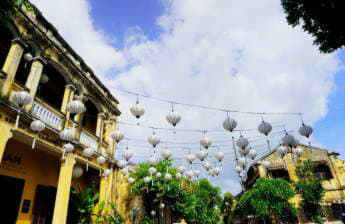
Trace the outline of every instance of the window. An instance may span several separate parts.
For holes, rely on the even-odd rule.
[[[328,165],[326,164],[321,163],[319,164],[315,164],[315,168],[314,172],[315,176],[316,176],[322,179],[323,180],[329,180],[333,178],[331,171]]]
[[[98,110],[94,104],[89,100],[85,103],[86,111],[83,116],[82,123],[82,127],[92,134],[96,135],[97,123],[97,119],[99,111]]]
[[[271,169],[273,170],[269,170],[269,175],[270,177],[276,179],[274,178],[279,178],[283,179],[287,181],[290,181],[290,179],[288,171],[285,169]]]
[[[14,38],[10,30],[1,26],[0,29],[0,34],[1,32],[0,39],[0,68],[1,70],[3,66],[9,52],[11,46],[11,42]]]

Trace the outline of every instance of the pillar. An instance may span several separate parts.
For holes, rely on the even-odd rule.
[[[298,179],[297,175],[296,174],[296,169],[295,171],[296,163],[295,158],[293,158],[293,153],[290,152],[288,153],[284,156],[284,159],[287,171],[288,171],[289,175],[291,181],[297,181]]]
[[[260,164],[258,167],[259,175],[260,178],[264,178],[267,177],[267,169]]]
[[[24,47],[26,47],[23,41],[22,42],[19,38],[15,38],[12,42],[8,55],[6,59],[3,67],[2,70],[6,75],[6,79],[2,82],[1,95],[3,97],[8,97],[12,88],[12,85],[18,68],[24,51]]]
[[[75,157],[76,156],[72,154],[68,154],[65,158],[65,161],[61,165],[58,183],[56,197],[52,224],[65,224],[66,222],[68,212],[68,208],[70,195],[70,191],[72,178],[72,174],[74,166],[76,162]]]
[[[13,134],[11,130],[12,128],[9,123],[7,123],[4,121],[0,121],[0,131],[1,135],[0,142],[0,164],[5,151],[8,140],[12,138]]]
[[[34,99],[36,95],[37,90],[40,83],[43,68],[46,63],[43,59],[39,57],[35,57],[32,62],[32,63],[29,75],[25,85],[29,90],[29,92],[30,96]],[[28,105],[25,108],[26,111],[30,111],[32,107],[32,103]]]
[[[99,191],[100,189],[99,196],[99,202],[103,202],[103,201],[107,202],[107,193],[109,189],[108,190],[109,186],[109,181],[111,177],[112,179],[112,174],[107,177],[102,176],[100,179],[100,184]]]
[[[98,113],[97,120],[96,136],[99,137],[101,143],[103,140],[103,133],[104,125],[105,115],[102,111],[102,113]]]
[[[69,102],[73,99],[75,90],[76,90],[74,86],[70,84],[65,86],[65,90],[62,104],[61,109],[60,109],[63,114],[67,114],[68,113],[67,110],[67,106]]]

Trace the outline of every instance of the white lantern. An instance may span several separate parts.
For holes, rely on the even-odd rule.
[[[223,160],[225,155],[224,154],[222,151],[218,151],[215,155],[216,160],[218,160],[220,162]]]
[[[32,101],[32,97],[25,91],[20,91],[12,94],[12,101],[17,105],[20,107],[20,109],[16,118],[15,127],[16,130],[18,128],[20,116],[21,107],[25,106],[31,103]]]
[[[133,184],[135,183],[135,179],[131,177],[128,178],[128,183],[132,185]]]
[[[309,138],[313,131],[313,128],[309,126],[304,124],[303,122],[302,125],[299,129],[299,133],[303,136]]]
[[[144,182],[147,184],[151,182],[151,177],[147,176],[145,177],[144,178]]]
[[[216,176],[214,170],[214,168],[213,168],[209,170],[208,173],[209,176]]]
[[[49,76],[47,74],[43,73],[41,76],[40,81],[41,84],[45,84],[48,83],[49,79]]]
[[[150,212],[151,216],[154,216],[152,217],[156,216],[156,211],[153,210]]]
[[[258,131],[266,136],[268,136],[268,135],[272,130],[272,125],[270,123],[263,121],[262,121],[258,127]]]
[[[278,153],[281,157],[285,157],[283,156],[288,152],[288,148],[284,146],[280,145],[282,146],[279,146],[277,150]]]
[[[181,179],[182,178],[182,174],[178,172],[177,172],[175,176],[176,176],[176,179]]]
[[[150,156],[147,161],[148,164],[152,166],[156,164],[157,160],[154,158],[156,157]]]
[[[200,143],[204,148],[208,149],[212,144],[213,143],[211,139],[205,134],[201,140],[200,139]]]
[[[44,130],[46,126],[45,125],[42,121],[38,120],[34,121],[30,124],[30,126],[31,130],[35,132],[40,132]],[[32,147],[33,148],[35,148],[36,138],[36,136],[33,140]]]
[[[203,166],[207,171],[211,169],[212,168],[212,164],[208,161],[205,161],[203,164]]]
[[[238,150],[241,156],[245,156],[249,154],[250,150],[249,148],[241,149],[241,148]]]
[[[186,168],[183,166],[181,165],[177,167],[177,171],[182,174],[185,172]]]
[[[285,147],[286,146],[292,147],[296,144],[294,136],[290,134],[286,133],[284,137],[282,139],[282,143]]]
[[[125,176],[127,176],[129,173],[129,169],[126,167],[121,169],[121,173]]]
[[[142,116],[144,115],[145,111],[143,107],[141,107],[141,104],[140,106],[139,101],[137,101],[135,105],[133,105],[130,109],[130,111],[134,117],[135,116],[138,119]]]
[[[83,155],[88,158],[92,157],[94,155],[95,151],[96,150],[90,147],[87,148],[86,147],[83,151]]]
[[[148,142],[154,147],[156,147],[160,142],[160,138],[157,136],[156,135],[154,131],[153,134],[148,138]]]
[[[123,158],[127,161],[128,161],[132,158],[133,154],[132,152],[127,149],[129,148],[127,148],[124,153],[123,156]]]
[[[190,164],[194,163],[193,162],[196,158],[194,154],[188,154],[185,158],[188,163]]]
[[[159,179],[162,175],[162,173],[158,172],[156,174],[157,179],[158,177]]]
[[[194,170],[194,175],[198,178],[200,176],[201,172],[200,170]]]
[[[33,57],[31,53],[25,53],[23,57],[26,62],[29,62],[33,60]]]
[[[111,173],[112,171],[109,169],[105,169],[103,173],[104,178],[105,177],[108,177]]]
[[[162,201],[159,205],[160,210],[161,209],[164,209],[165,207],[165,205]]]
[[[264,168],[269,168],[271,166],[271,162],[267,160],[263,160],[265,161],[262,161],[262,164]]]
[[[112,139],[118,143],[122,140],[124,139],[124,134],[117,130],[112,133],[111,134]]]
[[[219,167],[214,167],[213,170],[214,175],[219,176],[219,175],[221,171]]]
[[[247,163],[246,159],[244,158],[246,157],[241,157],[238,161],[238,165],[242,167],[245,167]]]
[[[83,174],[83,168],[82,166],[78,164],[79,165],[75,165],[72,172],[72,177],[75,178],[80,178]]]
[[[235,170],[238,174],[239,173],[242,171],[242,167],[238,165],[235,166]]]
[[[158,170],[154,167],[150,167],[149,170],[148,170],[151,175],[154,175],[157,171]]]
[[[60,139],[64,141],[73,141],[74,139],[74,129],[70,128],[67,128],[63,130],[60,133]]]
[[[72,100],[72,101],[68,103],[67,108],[68,111],[72,114],[79,114],[85,112],[86,109],[83,103],[79,100]]]
[[[205,161],[204,160],[208,155],[208,151],[204,149],[202,149],[196,154],[197,158],[201,161]]]
[[[161,154],[162,158],[165,160],[169,160],[172,156],[172,152],[168,149],[164,149]]]
[[[170,181],[172,179],[172,175],[170,173],[166,173],[164,176],[164,179],[168,181]]]
[[[181,120],[181,118],[180,114],[172,109],[172,110],[166,117],[167,121],[175,127]]]
[[[245,150],[249,144],[249,142],[247,138],[244,138],[241,134],[240,139],[239,137],[236,141],[236,144],[240,149]]]
[[[292,151],[294,155],[299,156],[302,154],[303,150],[301,147],[295,147],[297,148],[293,148]]]
[[[257,155],[257,154],[255,150],[251,149],[250,148],[248,155],[253,161],[256,157]]]
[[[194,172],[192,170],[188,170],[186,173],[186,175],[188,178],[192,178],[194,176]]]
[[[65,153],[69,153],[73,151],[74,151],[75,148],[74,145],[73,145],[69,143],[65,144],[63,146],[63,153],[62,158],[64,158],[65,154]]]
[[[125,160],[120,160],[117,162],[117,166],[120,168],[122,168],[126,167],[127,163]]]
[[[236,127],[237,126],[237,122],[235,120],[228,117],[224,120],[223,124],[223,128],[228,131],[232,132]]]
[[[97,163],[100,164],[100,165],[105,163],[106,162],[106,158],[103,156],[99,156],[97,159]]]

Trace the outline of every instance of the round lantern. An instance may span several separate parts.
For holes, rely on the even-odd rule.
[[[271,166],[271,162],[267,160],[263,160],[265,161],[262,161],[262,164],[264,168],[269,168]]]
[[[232,132],[236,127],[237,126],[237,122],[235,120],[228,117],[224,120],[223,124],[223,128],[228,131]]]
[[[164,209],[165,207],[165,205],[162,201],[159,205],[160,210],[161,209]]]
[[[42,84],[47,84],[50,79],[48,75],[44,73],[41,75],[40,82]]]
[[[33,121],[30,125],[31,130],[37,133],[40,132],[42,132],[45,128],[46,127],[45,123],[41,122],[43,121],[37,120],[35,121]],[[36,137],[35,136],[33,140],[32,147],[34,150],[36,142]]]
[[[71,113],[72,114],[79,114],[85,112],[86,109],[83,103],[79,100],[72,100],[72,101],[68,103],[67,107],[67,111]]]
[[[108,177],[111,173],[112,171],[109,169],[105,169],[103,173],[104,178],[105,177]]]
[[[221,171],[219,167],[214,167],[213,170],[214,175],[219,176],[219,175]]]
[[[158,172],[156,174],[157,179],[158,177],[159,179],[162,175],[162,173]]]
[[[201,172],[200,170],[194,170],[194,175],[198,178],[200,176]]]
[[[292,148],[292,151],[294,155],[299,156],[302,154],[303,150],[301,147],[295,147],[297,148]]]
[[[222,151],[218,151],[215,155],[216,160],[218,160],[220,162],[223,160],[225,155],[224,154]]]
[[[181,179],[182,178],[182,174],[178,172],[179,173],[176,173],[175,177],[176,175],[176,179]]]
[[[172,156],[172,152],[168,149],[164,149],[161,154],[162,158],[165,160],[169,160]]]
[[[150,156],[147,161],[148,164],[152,166],[156,164],[157,162],[158,161],[154,158],[156,157]]]
[[[208,151],[204,149],[202,149],[196,154],[197,158],[201,161],[205,161],[204,160],[208,155]]]
[[[120,160],[117,162],[117,166],[120,168],[122,168],[126,167],[127,163],[125,160]]]
[[[287,152],[288,152],[288,148],[284,146],[280,145],[277,150],[278,154],[282,157],[284,157]]]
[[[299,129],[299,133],[303,136],[309,138],[313,131],[313,128],[309,126],[304,124],[303,122],[302,125]]]
[[[191,179],[194,175],[194,172],[191,170],[190,170],[186,172],[186,176]]]
[[[148,142],[154,147],[156,147],[160,142],[160,138],[157,136],[156,135],[154,131],[153,134],[148,138]]]
[[[154,175],[157,171],[158,170],[154,167],[150,167],[149,170],[148,170],[151,175]]]
[[[67,128],[63,130],[62,130],[59,135],[61,140],[69,142],[69,141],[73,141],[74,139],[74,130],[71,128]]]
[[[134,117],[135,116],[138,120],[141,116],[143,116],[145,112],[144,108],[140,105],[138,100],[137,100],[135,105],[133,105],[130,109],[130,111]]]
[[[118,143],[122,140],[124,139],[124,134],[122,133],[118,130],[117,130],[112,133],[111,134],[112,139],[116,142]]]
[[[248,155],[253,161],[256,157],[257,155],[257,154],[255,150],[251,149],[250,148]]]
[[[29,62],[33,60],[33,57],[31,53],[25,53],[23,57],[26,62]]]
[[[95,151],[96,150],[90,147],[87,148],[86,147],[83,151],[83,155],[88,158],[92,157],[94,155]]]
[[[239,173],[242,171],[242,167],[238,165],[235,166],[235,170],[238,174]]]
[[[75,165],[72,172],[72,177],[75,178],[80,178],[83,174],[83,168],[82,166],[78,164],[79,165]]]
[[[127,176],[129,173],[129,169],[126,167],[121,169],[121,173],[125,176]]]
[[[282,143],[284,146],[293,147],[295,146],[296,142],[294,136],[290,134],[286,133],[284,137],[282,139]]]
[[[201,140],[200,139],[200,143],[204,148],[208,149],[212,144],[213,143],[211,139],[205,134]]]
[[[246,157],[241,157],[238,161],[238,165],[242,167],[245,167],[247,163],[246,159],[244,158]]]
[[[241,148],[238,150],[241,156],[245,156],[249,154],[250,150],[250,148],[241,149]]]
[[[73,151],[74,151],[75,148],[74,145],[73,145],[69,143],[68,143],[64,145],[63,146],[63,153],[62,158],[64,158],[65,154],[65,153],[69,153]]]
[[[97,163],[100,164],[100,165],[105,163],[106,162],[106,158],[103,156],[99,156],[97,159]]]
[[[147,184],[151,182],[151,177],[147,176],[145,177],[144,178],[144,182]]]
[[[181,121],[181,117],[180,114],[172,109],[172,110],[166,117],[166,118],[169,124],[170,123],[174,127]]]
[[[152,217],[156,216],[156,211],[153,210],[150,212],[151,216],[154,216]]]
[[[190,164],[194,163],[193,162],[196,158],[194,154],[188,154],[185,158],[186,161]]]
[[[239,137],[236,141],[236,144],[240,149],[245,150],[249,144],[249,142],[247,138],[244,138],[241,134],[240,139]]]
[[[164,179],[168,181],[170,181],[172,179],[172,175],[170,173],[166,173],[164,176]]]
[[[135,183],[135,179],[131,177],[128,178],[128,183],[132,185],[133,184]]]
[[[127,161],[128,161],[132,158],[133,154],[132,152],[128,150],[128,147],[123,154],[123,158]]]
[[[17,129],[19,124],[20,115],[21,111],[21,108],[25,106],[30,104],[32,101],[33,100],[31,96],[25,91],[20,91],[12,94],[12,100],[15,104],[19,106],[20,108],[17,115],[15,125],[15,129]]]
[[[183,166],[181,165],[177,167],[177,171],[182,174],[183,173],[185,172],[186,168]]]
[[[205,161],[203,164],[203,166],[207,171],[211,169],[212,168],[212,164],[208,161]]]
[[[258,131],[266,136],[268,136],[268,135],[272,130],[272,125],[270,123],[263,121],[262,121],[258,127]]]

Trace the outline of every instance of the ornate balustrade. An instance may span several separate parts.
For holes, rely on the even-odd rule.
[[[38,119],[39,119],[45,123],[52,128],[57,129],[55,130],[61,131],[63,127],[64,120],[64,116],[60,113],[51,107],[47,105],[40,100],[39,99],[35,99],[35,100],[32,107],[31,114]]]
[[[98,150],[98,138],[95,136],[89,133],[85,130],[82,130],[80,136],[79,142],[86,147],[90,147],[95,149]]]

